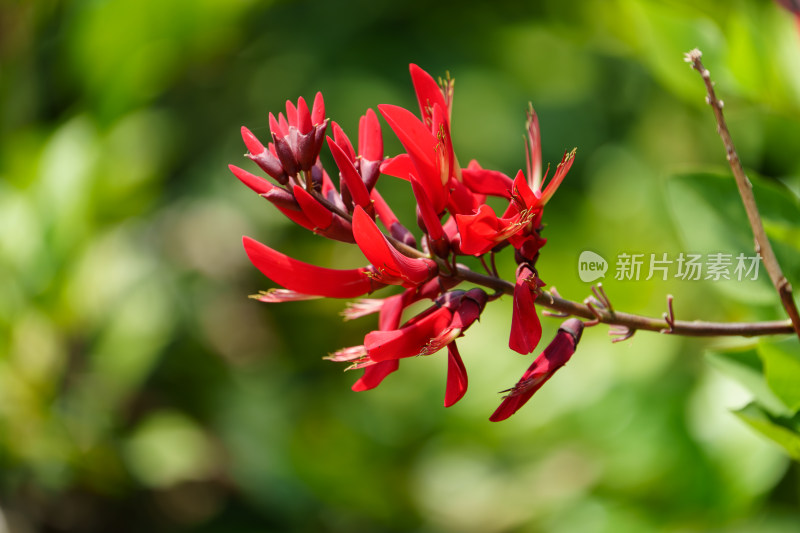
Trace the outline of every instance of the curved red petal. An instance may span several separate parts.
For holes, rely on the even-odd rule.
[[[420,214],[428,234],[433,241],[439,241],[444,235],[444,231],[439,216],[435,213],[431,204],[422,186],[413,175],[411,181],[413,193],[417,202]]]
[[[358,392],[372,389],[376,387],[390,374],[398,370],[399,366],[399,360],[387,360],[366,367],[361,378],[358,379],[352,387],[352,390]]]
[[[298,98],[297,113],[297,127],[300,134],[304,135],[308,133],[312,130],[312,120],[309,108],[303,97]]]
[[[478,212],[473,215],[456,215],[456,222],[461,240],[460,247],[461,251],[465,254],[474,255],[480,255],[487,252],[499,242],[498,235],[503,228],[502,220],[497,217],[490,205],[484,204],[479,208]]]
[[[443,111],[448,109],[444,97],[438,84],[430,74],[415,64],[410,64],[409,68],[411,76],[421,113],[421,114],[428,124],[432,122],[432,110],[433,106],[438,104]]]
[[[341,147],[332,138],[327,138],[328,144],[335,161],[341,173],[343,179],[356,205],[366,208],[370,205],[370,197],[369,192],[349,157]]]
[[[361,117],[359,125],[359,155],[363,158],[370,161],[381,161],[383,158],[383,142],[381,128],[376,114],[372,109],[368,109],[365,115]]]
[[[406,180],[410,180],[410,175],[416,173],[416,169],[413,164],[410,157],[406,154],[401,154],[392,158],[388,158],[381,163],[380,173],[400,178]]]
[[[468,379],[466,369],[455,342],[448,344],[448,368],[444,406],[449,407],[453,405],[461,399],[466,392],[468,385]]]
[[[501,172],[494,170],[488,170],[480,168],[468,168],[461,170],[464,184],[473,192],[497,197],[510,198],[513,185],[513,180],[508,176]]]
[[[334,215],[329,209],[321,204],[309,194],[306,190],[294,184],[293,190],[294,196],[297,202],[304,213],[316,228],[325,229],[329,227],[332,221]]]
[[[267,149],[264,146],[247,127],[242,126],[241,130],[241,134],[244,142],[247,148],[249,153],[253,155],[257,155],[261,153]]]
[[[332,122],[333,140],[338,146],[347,156],[347,157],[353,164],[356,159],[356,154],[349,138],[342,129],[336,122]]]
[[[541,339],[542,330],[539,318],[535,308],[535,293],[525,279],[517,279],[515,286],[513,300],[513,307],[509,347],[513,350],[523,355],[531,353],[536,347]]]
[[[377,362],[393,359],[397,359],[416,356],[422,354],[427,344],[444,330],[448,325],[451,319],[451,310],[442,307],[436,309],[420,320],[400,329],[388,331],[373,331],[367,334],[364,341],[370,359]]]
[[[512,192],[514,196],[516,196],[520,198],[526,208],[531,208],[537,205],[540,198],[530,187],[524,173],[520,170],[514,179]]]
[[[416,174],[431,198],[432,203],[436,212],[440,212],[444,207],[446,200],[446,189],[442,183],[437,152],[439,141],[418,118],[409,111],[401,107],[385,104],[378,106],[381,113],[385,118],[407,152],[417,170]]]
[[[304,294],[335,298],[353,298],[369,293],[382,286],[371,279],[364,268],[345,270],[330,269],[308,264],[285,255],[249,237],[243,237],[243,245],[250,260],[263,274],[276,283],[287,289]]]
[[[243,183],[252,190],[259,194],[264,194],[274,189],[278,188],[268,181],[249,172],[234,165],[229,165],[229,170]]]
[[[297,108],[294,103],[287,99],[286,104],[286,118],[289,127],[293,127],[297,128],[298,123],[297,118]],[[288,132],[288,126],[287,129]]]
[[[317,92],[314,100],[311,114],[311,118],[313,125],[318,125],[322,124],[325,120],[325,108],[323,96],[321,92]]]
[[[421,284],[431,278],[437,271],[436,263],[432,260],[421,258],[410,258],[397,251],[388,241],[372,219],[360,206],[354,210],[352,224],[355,240],[361,250],[373,266],[380,272],[385,272],[391,276],[402,279],[404,286],[412,286]]]
[[[574,148],[571,152],[565,153],[554,174],[552,179],[548,183],[543,193],[539,202],[539,205],[543,205],[547,203],[554,194],[570,169],[574,161],[576,151]]]

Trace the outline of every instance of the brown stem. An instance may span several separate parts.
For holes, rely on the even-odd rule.
[[[746,323],[723,323],[699,321],[689,321],[675,320],[671,326],[666,319],[648,317],[617,311],[611,311],[594,305],[594,313],[588,305],[569,300],[548,292],[544,292],[535,299],[538,305],[574,316],[590,319],[597,319],[604,324],[623,326],[633,330],[661,331],[665,330],[672,334],[686,336],[742,336],[746,337],[792,333],[794,328],[789,320]],[[466,281],[494,289],[509,295],[513,295],[514,285],[508,281],[474,272],[459,264],[457,275]]]
[[[722,112],[723,102],[717,98],[709,72],[703,65],[701,59],[702,54],[697,48],[686,54],[686,61],[701,74],[707,91],[707,103],[712,107],[718,127],[718,132],[725,146],[729,163],[745,208],[755,241],[755,251],[761,255],[766,270],[780,298],[782,304],[792,323],[794,332],[800,337],[800,316],[792,295],[792,287],[784,275],[766,235],[752,189],[752,185],[746,175],[734,146]]]
[[[647,317],[594,306],[594,312],[585,304],[565,299],[552,292],[542,292],[535,301],[539,305],[569,315],[595,320],[607,324],[628,328],[630,337],[636,330],[658,331],[667,330],[671,334],[686,336],[743,336],[747,337],[790,333],[794,332],[791,321],[771,321],[748,323],[721,323],[698,321],[674,321],[671,326],[665,319]],[[452,274],[459,279],[492,289],[497,293],[513,295],[514,284],[501,278],[472,271],[468,267],[459,264]],[[391,235],[383,235],[401,252],[410,257],[434,259],[439,265],[441,272],[452,272],[451,268],[443,259],[431,256],[395,239]],[[312,191],[312,195],[330,210],[348,220],[352,220],[352,215],[340,209],[316,191]]]

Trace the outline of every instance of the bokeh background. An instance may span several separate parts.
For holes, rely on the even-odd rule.
[[[752,173],[800,189],[800,40],[793,16],[768,0],[620,0],[441,2],[194,0],[1,0],[0,5],[0,533],[142,531],[255,532],[271,531],[582,532],[797,531],[800,523],[800,471],[781,448],[754,433],[728,411],[748,403],[748,392],[713,366],[704,353],[721,342],[639,333],[626,343],[610,344],[605,326],[587,330],[576,357],[521,411],[505,423],[489,424],[488,417],[531,360],[507,349],[510,299],[496,301],[459,344],[472,380],[466,397],[450,410],[442,407],[446,359],[438,356],[407,361],[375,391],[356,393],[348,389],[357,376],[320,357],[359,341],[375,324],[373,316],[344,324],[339,314],[345,302],[320,300],[268,306],[246,297],[273,285],[249,264],[239,242],[244,234],[306,261],[333,267],[362,262],[351,250],[296,228],[228,173],[229,162],[251,169],[238,130],[243,124],[268,140],[267,113],[281,111],[285,100],[324,92],[329,116],[355,139],[359,115],[382,102],[415,107],[407,63],[456,78],[453,135],[458,156],[511,174],[524,165],[524,112],[530,100],[540,115],[545,161],[556,163],[565,149],[578,148],[577,163],[545,213],[547,244],[540,261],[540,276],[567,297],[582,300],[590,291],[577,277],[578,254],[592,249],[613,263],[604,285],[617,308],[658,317],[665,309],[665,293],[674,293],[676,314],[683,319],[752,320],[782,317],[765,278],[749,283],[613,280],[613,264],[618,253],[751,252],[751,243],[725,240],[728,229],[743,224],[743,211],[731,208],[733,220],[714,227],[697,214],[697,201],[682,188],[688,172],[725,172],[725,157],[699,77],[683,62],[683,53],[698,46],[717,83],[742,160]],[[413,228],[413,206],[404,184],[386,176],[379,187]],[[401,150],[384,123],[388,154]],[[797,264],[786,269],[791,281],[800,284]],[[544,318],[546,340],[559,320]],[[511,277],[512,257],[498,264]]]

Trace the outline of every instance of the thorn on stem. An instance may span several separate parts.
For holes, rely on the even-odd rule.
[[[674,332],[675,318],[673,304],[674,297],[669,293],[666,297],[667,303],[668,311],[662,314],[662,315],[668,326],[668,328],[662,329],[659,333],[669,334]]]
[[[611,342],[614,343],[622,342],[631,338],[632,338],[636,331],[637,330],[624,326],[616,326],[616,325],[609,328],[608,335],[614,337]]]

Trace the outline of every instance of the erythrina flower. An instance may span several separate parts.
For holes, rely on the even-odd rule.
[[[482,289],[471,289],[467,291],[450,291],[438,299],[435,305],[406,323],[402,328],[391,331],[372,331],[365,338],[365,345],[369,358],[374,361],[378,361],[433,354],[460,336],[480,315],[488,299],[487,295]]]
[[[472,162],[464,169],[460,168],[451,139],[453,80],[437,81],[416,65],[409,66],[420,114],[393,105],[379,104],[378,109],[406,151],[386,159],[378,114],[368,109],[359,121],[358,142],[355,146],[339,124],[326,118],[323,97],[318,92],[311,109],[302,98],[286,102],[285,113],[269,114],[271,141],[265,146],[244,126],[240,132],[248,151],[247,155],[273,182],[231,164],[230,170],[238,179],[298,225],[322,237],[356,245],[370,263],[366,267],[342,270],[312,265],[287,256],[246,236],[242,242],[252,264],[279,286],[252,297],[263,302],[291,302],[323,297],[356,298],[391,285],[404,287],[403,292],[358,300],[343,312],[347,320],[378,313],[378,327],[364,336],[363,344],[340,349],[326,359],[349,363],[348,369],[364,370],[352,387],[356,391],[372,389],[398,369],[400,359],[432,354],[447,347],[447,376],[444,405],[451,406],[464,396],[468,383],[467,372],[455,341],[479,318],[487,302],[509,292],[509,284],[500,279],[493,255],[507,245],[513,247],[517,265],[509,346],[524,355],[533,352],[541,338],[541,328],[534,303],[544,284],[539,278],[535,266],[545,239],[541,236],[543,209],[570,169],[575,151],[566,154],[548,183],[542,173],[539,122],[531,107],[527,120],[526,172],[519,171],[514,178]],[[568,321],[491,418],[497,420],[511,416],[573,352],[583,324]],[[408,180],[422,237],[418,239],[402,224],[377,186],[382,173]],[[326,141],[338,173],[329,175],[319,155],[329,123],[331,135]],[[457,259],[464,255],[478,256],[488,275],[473,273]],[[489,196],[508,202],[499,217],[486,202]],[[483,289],[455,290],[464,280],[495,290],[490,297]],[[434,304],[414,316],[404,317],[422,299]]]
[[[353,230],[356,241],[359,247],[376,270],[375,278],[383,283],[392,284],[399,284],[407,287],[419,285],[430,279],[437,274],[437,266],[435,262],[429,259],[408,257],[399,252],[385,237],[375,223],[359,205],[354,211],[353,220]]]
[[[298,293],[303,294],[335,298],[351,298],[367,294],[385,285],[374,280],[375,274],[368,268],[362,268],[346,270],[338,270],[319,267],[293,259],[248,237],[243,237],[243,243],[247,254],[251,261],[264,275],[285,288]]]
[[[535,307],[535,299],[544,283],[539,279],[537,273],[527,264],[521,264],[517,270],[517,275],[513,299],[513,309],[509,347],[513,350],[524,355],[533,352],[541,339],[542,329]]]
[[[495,422],[505,420],[519,410],[543,385],[559,369],[567,363],[573,354],[580,339],[584,326],[580,320],[573,318],[564,322],[559,329],[554,339],[535,360],[515,386],[508,390],[509,393],[489,419]]]
[[[388,331],[373,331],[366,335],[363,348],[366,357],[362,358],[362,364],[366,366],[373,363],[380,364],[389,361],[420,355],[431,355],[447,345],[448,351],[448,372],[444,406],[449,407],[465,395],[468,383],[466,370],[455,343],[456,339],[480,316],[488,299],[487,294],[480,289],[472,289],[468,291],[450,291],[438,299],[435,305],[405,324],[402,328]]]

